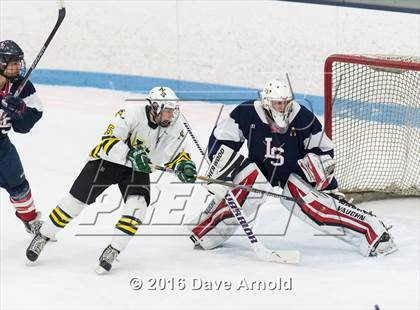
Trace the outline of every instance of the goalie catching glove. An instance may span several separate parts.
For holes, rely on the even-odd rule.
[[[334,176],[335,160],[329,155],[317,155],[313,153],[307,153],[303,159],[298,160],[298,163],[304,174],[308,182],[315,183],[317,190],[323,190],[329,185],[331,181]]]
[[[193,183],[195,182],[197,173],[195,164],[193,161],[189,160],[183,160],[178,163],[175,168],[175,173],[178,177],[183,183]]]
[[[148,153],[143,147],[139,146],[130,149],[127,155],[127,159],[132,163],[133,168],[137,171],[144,173],[151,173],[152,171],[150,165],[151,161],[148,155]]]

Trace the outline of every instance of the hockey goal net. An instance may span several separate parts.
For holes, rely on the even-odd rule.
[[[358,193],[357,200],[379,199],[388,196],[420,196],[420,57],[378,56],[332,55],[326,60],[324,69],[325,105],[324,121],[326,133],[335,142],[336,175],[340,190],[347,193]]]

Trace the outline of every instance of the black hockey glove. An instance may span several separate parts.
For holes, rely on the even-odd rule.
[[[196,179],[196,173],[197,175],[196,167],[193,161],[189,160],[183,160],[176,165],[175,172],[176,174],[181,181],[185,183],[194,183]]]
[[[26,104],[25,103],[22,99],[17,97],[13,97],[12,95],[6,95],[2,101],[0,106],[7,114],[11,119],[15,120],[22,119],[25,112],[26,112],[27,108]]]

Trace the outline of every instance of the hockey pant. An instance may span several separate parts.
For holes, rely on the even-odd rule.
[[[192,233],[191,238],[195,243],[200,245],[202,248],[207,250],[215,248],[220,245],[232,236],[238,228],[238,224],[230,209],[223,198],[223,195],[214,195],[213,198],[207,206],[206,210],[195,219],[194,223],[199,223],[194,228],[188,227]],[[233,183],[268,191],[272,191],[272,188],[255,163],[250,163],[233,178]],[[266,201],[262,194],[247,191],[239,189],[233,189],[232,191],[241,207],[244,214],[247,218],[251,225],[257,214],[258,209],[261,204]]]
[[[12,143],[5,138],[0,142],[0,146],[2,149],[2,155],[0,159],[0,187],[5,188],[9,194],[9,198],[16,211],[16,216],[24,222],[28,222],[34,220],[37,216],[35,207],[31,192],[30,185],[26,179],[20,159],[16,149]]]

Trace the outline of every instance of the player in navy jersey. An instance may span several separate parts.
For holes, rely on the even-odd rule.
[[[42,116],[42,105],[40,100],[32,83],[28,81],[17,98],[13,96],[22,81],[25,70],[24,54],[22,50],[13,40],[0,41],[0,187],[4,188],[8,193],[12,204],[16,210],[16,215],[24,224],[27,231],[32,234],[36,234],[41,225],[40,216],[40,212],[36,211],[31,192],[30,186],[25,176],[24,171],[17,150],[8,137],[9,132],[12,130],[18,133],[28,133],[34,125]]]
[[[283,188],[283,195],[291,197],[303,202],[296,203],[282,199],[281,203],[294,214],[317,229],[327,234],[331,234],[358,247],[361,254],[367,256],[385,255],[394,252],[397,248],[387,229],[377,217],[348,203],[337,189],[338,185],[334,175],[334,158],[333,143],[325,134],[319,121],[312,112],[294,100],[288,75],[286,79],[275,79],[268,82],[260,95],[259,100],[248,101],[239,105],[230,113],[229,117],[218,124],[213,131],[209,140],[208,155],[213,161],[207,175],[243,185],[270,191],[276,186]],[[220,245],[234,233],[237,227],[233,215],[223,199],[228,189],[218,184],[207,184],[209,191],[214,194],[214,198],[197,220],[198,225],[192,229],[191,238],[195,245],[204,249],[211,249]],[[266,200],[263,196],[237,189],[232,190],[247,217],[254,215],[261,204]],[[247,159],[237,153],[246,141],[248,152]]]

